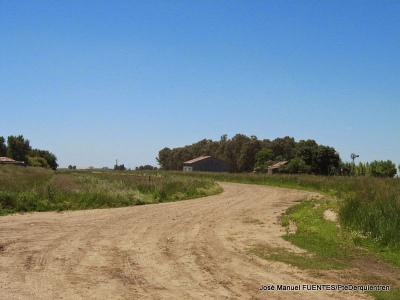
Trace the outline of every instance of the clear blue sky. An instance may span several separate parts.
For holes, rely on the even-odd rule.
[[[225,133],[229,138],[238,133],[256,135],[259,139],[291,136],[297,140],[314,139],[320,144],[334,147],[345,161],[350,161],[352,151],[360,155],[360,161],[391,160],[398,166],[400,159],[400,1],[335,0],[329,1],[250,1],[110,1],[36,1],[0,0],[0,136],[21,135],[30,140],[32,147],[51,151],[57,156],[60,167],[66,167],[70,164],[80,167],[113,167],[115,159],[131,168],[146,164],[156,165],[157,152],[165,147],[173,148],[191,144],[205,138],[217,140]]]

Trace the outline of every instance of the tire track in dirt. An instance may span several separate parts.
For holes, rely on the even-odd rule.
[[[278,215],[297,200],[316,194],[300,191],[252,185],[221,183],[224,190],[223,194],[194,200],[124,208],[56,213],[38,213],[0,217],[0,299],[288,299],[368,299],[363,293],[335,292],[259,292],[260,284],[278,284],[345,283],[338,272],[317,277],[312,272],[304,271],[281,263],[263,260],[247,253],[248,247],[261,243],[294,251],[302,251],[280,238],[285,231],[278,223]]]

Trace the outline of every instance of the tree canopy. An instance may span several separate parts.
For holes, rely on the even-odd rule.
[[[22,161],[26,164],[30,166],[35,166],[39,167],[50,168],[56,170],[58,166],[57,161],[57,157],[52,153],[46,150],[32,149],[31,145],[29,140],[24,138],[22,134],[18,136],[9,136],[7,139],[7,144],[5,144],[5,138],[0,135],[0,156],[6,156],[14,160],[18,161]]]
[[[183,162],[197,157],[209,155],[227,162],[230,166],[231,172],[251,172],[255,170],[259,172],[266,172],[269,165],[284,160],[289,161],[295,158],[299,158],[281,170],[284,172],[293,173],[308,173],[328,175],[339,170],[340,158],[334,148],[317,144],[314,140],[303,140],[296,142],[294,138],[288,136],[281,138],[277,138],[271,141],[267,139],[261,140],[254,136],[248,136],[241,134],[237,134],[230,139],[226,135],[222,135],[220,141],[213,141],[208,139],[204,139],[194,144],[172,149],[166,148],[159,151],[157,161],[162,169],[169,170],[182,170]]]
[[[212,156],[227,162],[230,166],[231,172],[266,172],[269,166],[281,161],[288,161],[288,164],[280,168],[280,172],[284,173],[295,174],[336,175],[360,175],[380,177],[393,177],[397,172],[395,164],[390,161],[375,161],[371,163],[361,164],[361,167],[353,166],[351,163],[342,161],[338,153],[332,146],[320,145],[314,140],[310,139],[297,141],[292,137],[287,136],[282,138],[277,138],[273,140],[265,139],[261,140],[254,136],[248,136],[241,134],[237,134],[230,138],[224,133],[218,142],[209,139],[205,139],[187,146],[172,149],[166,148],[159,151],[159,155],[156,159],[161,168],[165,170],[182,170],[183,162],[187,161],[200,156]]]

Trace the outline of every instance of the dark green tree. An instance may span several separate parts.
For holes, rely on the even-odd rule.
[[[169,148],[165,147],[164,149],[160,150],[157,159],[156,157],[157,162],[162,169],[167,170],[171,170],[171,166],[170,159],[171,161],[172,150]]]
[[[313,163],[313,171],[315,171],[315,174],[322,175],[331,175],[335,173],[339,168],[340,159],[339,155],[334,148],[326,146],[320,145],[319,145],[316,152],[315,153],[315,159]]]
[[[308,167],[309,165],[308,171],[314,174],[319,175],[332,175],[338,173],[340,169],[340,159],[339,155],[334,148],[317,144],[314,140],[309,140],[305,141],[300,141],[297,147],[297,156],[303,160]]]
[[[247,165],[245,161],[244,160],[243,155],[241,156],[242,152],[242,148],[245,144],[251,140],[250,138],[245,135],[241,134],[236,134],[233,138],[225,142],[224,147],[224,151],[223,156],[225,161],[226,161],[230,164],[230,168],[232,172],[242,172],[245,170],[241,169]],[[241,157],[243,160],[241,161]]]
[[[303,174],[310,173],[311,167],[306,165],[306,164],[301,158],[297,157],[296,157],[291,160],[290,161],[287,165],[283,166],[282,166],[280,171],[283,173],[298,174]]]
[[[12,159],[19,161],[23,161],[28,164],[28,157],[31,150],[30,142],[21,135],[18,136],[9,136],[7,140],[7,156]]]
[[[275,158],[276,157],[280,157],[284,160],[289,160],[295,157],[296,151],[296,143],[293,137],[285,136],[287,137],[281,138],[277,138],[271,142],[271,146],[268,148],[271,148],[274,153]]]
[[[0,136],[0,157],[4,157],[7,156],[7,147],[5,142],[5,138],[2,136]]]
[[[257,152],[257,153],[255,157],[255,164],[254,169],[258,172],[263,172],[267,171],[268,166],[273,164],[274,156],[274,154],[272,150],[268,148],[264,148]]]
[[[315,152],[317,151],[318,145],[314,140],[301,140],[298,144],[296,148],[296,157],[300,158],[304,161],[306,165],[311,166],[313,165],[313,162],[315,158]]]
[[[249,140],[242,145],[239,158],[239,171],[242,172],[250,172],[254,170],[254,167],[256,158],[256,154],[260,151],[261,147],[261,142],[255,136],[251,136],[250,140]]]

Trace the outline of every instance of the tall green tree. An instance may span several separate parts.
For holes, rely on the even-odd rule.
[[[171,161],[172,150],[169,148],[166,147],[161,150],[160,150],[157,158],[156,159],[161,168],[165,170],[171,170],[171,166],[170,159]]]
[[[339,172],[340,159],[339,155],[334,148],[317,144],[314,140],[303,141],[297,148],[297,157],[301,158],[309,168],[310,172],[317,175],[330,175]]]
[[[5,142],[5,138],[2,136],[0,136],[0,157],[4,157],[7,156],[7,147]]]
[[[301,158],[297,157],[295,157],[286,165],[281,167],[281,171],[282,173],[299,174],[303,174],[310,173],[310,171],[311,167],[306,165],[306,164]]]
[[[261,147],[261,142],[255,136],[251,136],[250,140],[246,141],[242,146],[240,151],[239,162],[238,160],[239,166],[239,171],[242,172],[250,172],[254,170],[254,167],[256,158],[256,154],[260,151]]]
[[[324,145],[319,145],[315,154],[315,159],[314,164],[313,166],[316,173],[316,174],[323,175],[331,175],[335,173],[338,169],[339,167],[340,159],[339,155],[333,147],[323,146]]]
[[[275,158],[276,157],[280,157],[284,160],[289,160],[295,157],[296,151],[296,143],[293,137],[285,136],[287,137],[281,138],[277,138],[273,140],[270,147],[274,153]]]
[[[244,161],[240,161],[242,152],[242,149],[245,144],[250,141],[250,138],[243,134],[236,134],[232,139],[228,140],[225,144],[223,156],[228,163],[230,164],[230,168],[232,172],[243,172],[242,168],[246,165]]]
[[[272,150],[268,148],[263,148],[259,151],[258,151],[255,157],[255,164],[254,169],[259,172],[263,172],[267,171],[268,166],[273,164],[274,156],[274,154]]]
[[[315,152],[316,152],[318,148],[318,144],[313,140],[301,140],[298,144],[296,148],[296,157],[300,157],[305,163],[306,165],[311,166],[313,165],[313,161],[315,160]]]
[[[19,161],[23,161],[28,164],[28,157],[31,150],[31,148],[29,140],[24,138],[22,135],[18,135],[20,136],[9,136],[7,140],[7,156],[12,159]]]

